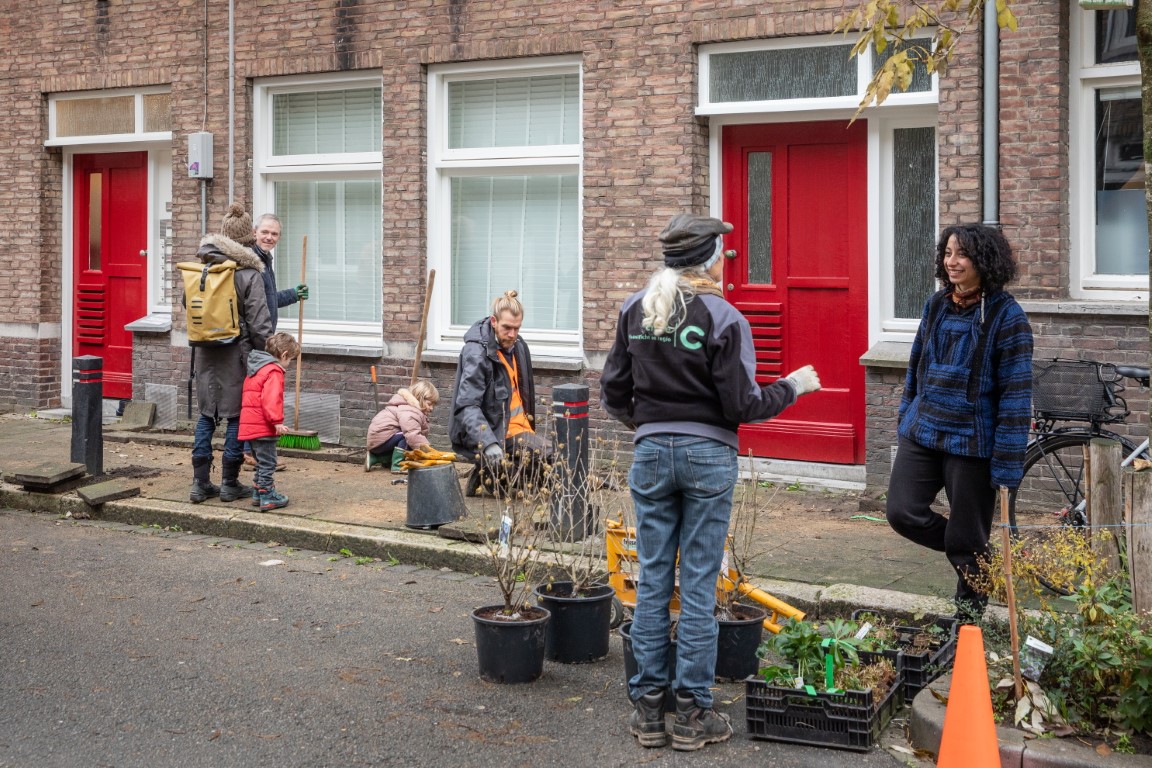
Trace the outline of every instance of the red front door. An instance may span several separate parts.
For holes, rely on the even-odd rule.
[[[758,382],[766,384],[804,365],[813,363],[821,379],[822,391],[805,397],[778,418],[741,428],[741,451],[762,457],[847,464],[865,463],[865,373],[859,361],[867,346],[867,305],[866,126],[859,120],[850,126],[845,122],[825,122],[727,126],[723,130],[724,218],[736,227],[724,244],[738,253],[725,264],[725,294],[751,323],[756,349]]]
[[[132,333],[124,327],[147,313],[147,152],[124,152],[120,153],[75,155],[74,160],[74,284],[73,355],[95,355],[103,358],[103,393],[105,397],[127,399],[132,397]]]

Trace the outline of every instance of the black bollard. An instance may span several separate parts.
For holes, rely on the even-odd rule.
[[[589,492],[587,475],[588,465],[588,444],[589,386],[580,384],[566,384],[553,387],[553,416],[556,447],[554,458],[557,482],[551,509],[553,529],[565,541],[579,541],[594,531],[588,503]]]
[[[72,389],[72,425],[71,462],[85,464],[89,474],[96,476],[103,474],[102,413],[102,390],[103,358],[96,356],[86,355],[73,358]]]

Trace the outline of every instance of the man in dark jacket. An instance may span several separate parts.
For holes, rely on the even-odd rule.
[[[476,495],[485,472],[494,478],[518,475],[523,459],[533,457],[547,458],[551,454],[549,441],[536,434],[534,424],[534,390],[532,364],[528,344],[518,335],[523,319],[523,308],[515,290],[508,290],[494,301],[492,315],[477,322],[466,332],[457,370],[449,427],[449,436],[455,452],[478,459],[478,465],[469,480],[466,495]],[[500,472],[506,453],[511,460],[511,466]]]
[[[253,232],[254,240],[250,246],[252,251],[263,263],[264,269],[261,273],[273,332],[278,328],[278,309],[308,299],[309,292],[307,284],[302,283],[293,288],[277,289],[273,258],[273,252],[281,236],[281,222],[274,213],[265,213],[256,221]],[[247,442],[244,442],[244,461],[251,470],[257,465]],[[277,470],[283,469],[285,465],[282,461],[278,461]]]
[[[274,332],[278,324],[278,309],[308,299],[309,287],[302,283],[293,288],[277,289],[273,258],[273,252],[281,236],[281,222],[275,214],[265,213],[257,221],[254,228],[254,241],[251,245],[251,249],[260,259],[264,266],[262,276],[271,320]]]
[[[190,492],[190,501],[199,503],[218,495],[223,502],[250,497],[252,489],[239,483],[238,478],[243,456],[238,434],[241,399],[248,353],[254,349],[263,350],[267,339],[273,332],[262,276],[264,265],[248,247],[254,242],[251,220],[241,205],[233,203],[225,216],[219,235],[206,235],[201,242],[197,257],[206,264],[234,261],[239,267],[233,273],[240,314],[240,336],[233,344],[195,348],[196,386],[200,415],[195,431],[192,459],[194,479]],[[222,459],[222,482],[219,487],[211,482],[212,440],[219,419],[226,419],[225,441]]]

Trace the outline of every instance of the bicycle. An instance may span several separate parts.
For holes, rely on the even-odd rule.
[[[1149,386],[1148,367],[1124,366],[1085,360],[1056,359],[1033,363],[1033,431],[1026,450],[1023,480],[1019,488],[1009,492],[1009,527],[1013,539],[1038,542],[1063,528],[1089,529],[1084,489],[1086,448],[1093,439],[1104,438],[1120,442],[1124,458],[1121,466],[1128,466],[1137,458],[1149,459],[1149,439],[1137,444],[1125,436],[1107,429],[1107,425],[1124,423],[1131,412],[1123,395],[1125,379],[1133,380],[1146,390]],[[1071,590],[1066,586],[1041,577],[1039,581],[1048,589],[1066,596]],[[1080,422],[1074,426],[1060,426],[1067,422]]]

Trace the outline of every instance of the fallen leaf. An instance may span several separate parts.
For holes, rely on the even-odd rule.
[[[1095,749],[1098,754],[1102,756],[1109,756],[1112,754],[1112,750],[1107,743],[1100,743]]]
[[[439,606],[435,607],[429,608],[428,612],[431,613],[438,613],[442,611],[443,610],[443,606]]]
[[[570,697],[566,699],[567,702],[574,703],[578,702],[582,700],[582,697],[578,696],[573,696],[575,697]]]
[[[943,704],[947,705],[948,701],[948,696],[941,693],[933,688],[929,688],[929,690],[933,696],[935,698]]]
[[[414,658],[410,657],[393,657],[398,661],[409,662],[414,660]]]
[[[285,561],[277,559],[272,559],[259,563],[259,565],[264,566],[272,566],[284,564]]]
[[[221,729],[217,729],[212,732],[209,738],[210,741],[217,740],[221,735]]]
[[[467,642],[460,638],[454,638],[450,641],[458,645],[462,645],[467,644],[465,643]]]

